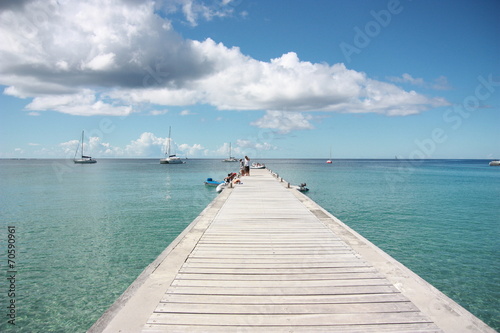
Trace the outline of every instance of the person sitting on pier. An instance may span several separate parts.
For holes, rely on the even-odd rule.
[[[229,173],[227,177],[225,178],[224,179],[225,182],[228,183],[232,181],[237,175],[236,173]]]

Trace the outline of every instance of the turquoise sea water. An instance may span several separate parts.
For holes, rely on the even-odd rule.
[[[1,229],[0,233],[2,278],[0,282],[0,332],[85,332],[129,285],[204,208],[216,195],[214,188],[206,188],[202,183],[208,176],[218,180],[238,167],[238,163],[223,163],[219,160],[189,160],[184,165],[160,165],[156,159],[112,160],[100,159],[96,165],[75,165],[65,160],[0,160]],[[418,161],[392,160],[335,160],[331,166],[323,160],[258,160],[292,183],[306,182],[310,189],[308,196],[494,328],[500,331],[500,246],[498,240],[500,233],[500,167],[488,167],[488,160],[440,160]],[[7,248],[9,233],[15,235],[15,258],[11,258],[14,267],[9,269]],[[15,326],[8,323],[10,300],[15,300]],[[15,274],[14,295],[9,290],[12,286],[8,278]],[[9,232],[8,226],[15,226],[15,233]]]

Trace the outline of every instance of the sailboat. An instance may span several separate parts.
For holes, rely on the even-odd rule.
[[[82,131],[81,148],[81,157],[78,159],[76,158],[80,145],[77,146],[77,150],[75,151],[75,155],[73,161],[77,164],[90,164],[97,163],[97,161],[91,157],[89,156],[85,156],[84,153],[83,147],[84,135],[84,131]]]
[[[229,143],[229,156],[228,158],[223,160],[223,162],[238,162],[238,158],[237,160],[236,158],[231,156],[231,143]]]
[[[328,164],[332,164],[331,155],[331,146],[330,149],[330,158],[325,162]]]
[[[174,154],[171,154],[171,127],[169,127],[169,134],[167,146],[166,157],[160,159],[160,164],[181,164],[185,163],[178,157]]]

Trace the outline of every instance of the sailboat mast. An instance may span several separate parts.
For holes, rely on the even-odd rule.
[[[170,148],[171,142],[171,126],[169,126],[169,132],[168,141],[167,152],[167,156],[170,156],[171,146]]]
[[[82,135],[81,146],[82,144],[81,151],[81,156],[83,160],[84,153],[83,146],[84,134],[84,130],[82,130]]]

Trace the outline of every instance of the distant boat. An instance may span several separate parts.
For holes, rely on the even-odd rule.
[[[229,156],[228,158],[223,160],[223,162],[238,162],[238,158],[237,160],[236,158],[231,156],[231,143],[229,143]]]
[[[250,167],[252,169],[265,169],[265,165],[263,164],[254,162]]]
[[[84,153],[84,148],[83,144],[84,138],[84,131],[82,131],[81,148],[81,157],[77,159],[76,156],[80,147],[80,145],[77,146],[77,149],[75,153],[74,160],[73,158],[74,163],[79,164],[93,164],[98,162],[90,156],[85,156]]]
[[[301,192],[306,192],[310,190],[306,187],[307,185],[306,183],[302,183],[298,186],[293,186],[293,188],[295,188],[297,190]]]
[[[330,158],[325,162],[328,164],[332,164],[331,155],[332,155],[331,152],[331,146],[330,149]]]
[[[500,166],[500,160],[494,160],[490,162],[489,165],[490,166]]]
[[[186,162],[184,162],[178,157],[174,154],[171,154],[171,127],[169,127],[169,134],[166,152],[166,157],[160,159],[160,164],[183,164]]]

